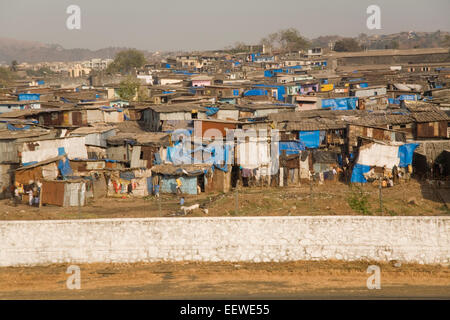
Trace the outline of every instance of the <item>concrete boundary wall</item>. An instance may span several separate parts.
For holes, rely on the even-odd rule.
[[[27,221],[0,221],[0,266],[38,265],[56,263],[80,263],[115,262],[119,263],[165,261],[245,261],[254,262],[337,259],[342,260],[365,260],[386,261],[395,260],[428,264],[441,263],[448,264],[450,257],[450,217],[374,217],[352,216],[300,216],[296,217],[233,217],[189,218],[147,218]]]

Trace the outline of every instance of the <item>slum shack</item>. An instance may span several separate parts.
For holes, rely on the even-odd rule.
[[[64,156],[59,156],[54,158],[53,158],[33,164],[21,167],[16,169],[15,174],[15,182],[20,184],[25,185],[46,180],[56,180],[59,175],[58,162],[66,157]]]
[[[154,182],[159,184],[161,193],[176,193],[176,188],[177,184],[176,179],[180,179],[181,183],[180,188],[183,194],[197,195],[201,192],[210,192],[212,188],[210,185],[212,184],[213,169],[211,164],[188,164],[179,165],[164,164],[160,165],[157,165],[152,168],[152,173],[155,177]]]
[[[121,133],[107,139],[108,146],[106,152],[107,158],[109,159],[128,162],[131,168],[152,168],[153,164],[161,162],[161,155],[163,152],[165,147],[168,147],[171,143],[169,134],[160,132],[119,132]]]
[[[42,205],[52,205],[64,207],[84,206],[87,204],[87,200],[93,196],[92,188],[92,184],[90,181],[82,179],[73,179],[69,180],[54,180],[50,181],[46,180],[42,181],[41,196]]]
[[[104,171],[104,176],[106,180],[107,190],[107,196],[110,197],[134,197],[132,196],[143,197],[152,194],[152,173],[151,169],[141,168],[109,169]]]
[[[373,182],[375,185],[381,182],[383,187],[390,186],[405,180],[409,179],[412,172],[412,162],[414,150],[420,145],[416,143],[386,142],[364,139],[365,140],[359,148],[357,156],[353,166],[351,178],[351,183],[362,183]]]

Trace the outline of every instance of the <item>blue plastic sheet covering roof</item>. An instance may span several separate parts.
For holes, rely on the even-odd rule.
[[[206,115],[209,116],[216,114],[219,110],[219,108],[215,107],[206,107],[207,111],[206,109]]]
[[[362,83],[359,84],[360,88],[367,88],[368,87],[368,83],[366,82]]]
[[[282,101],[284,101],[284,97],[286,93],[286,90],[284,86],[282,85],[270,85],[260,84],[256,84],[255,87],[264,87],[277,88],[277,94],[276,96],[277,100]]]
[[[414,95],[401,95],[396,98],[401,101],[401,100],[416,101],[420,98],[420,95],[418,95],[412,94]]]
[[[21,128],[16,127],[13,125],[8,123],[7,125],[7,129],[11,131],[19,131],[28,130],[31,128],[29,127],[31,126],[27,125]]]
[[[217,145],[201,146],[195,149],[187,150],[183,147],[183,143],[179,142],[176,142],[173,147],[168,147],[166,160],[176,165],[185,164],[192,164],[198,162],[198,160],[192,157],[192,153],[200,152],[207,153],[210,155],[208,159],[203,159],[203,163],[207,163],[212,164],[217,168],[225,172],[228,172],[228,164],[230,159],[231,151],[231,146],[227,145]]]
[[[239,89],[233,89],[233,96],[239,96]]]
[[[357,97],[347,97],[345,98],[324,99],[322,99],[322,108],[330,108],[333,110],[355,110],[358,99]]]
[[[267,90],[261,89],[251,89],[244,92],[244,96],[262,96],[267,95]]]
[[[359,164],[355,164],[355,165],[352,172],[351,181],[353,183],[366,183],[367,181],[364,176],[363,174],[369,172],[370,170],[370,166],[366,165]]]
[[[413,154],[415,150],[419,145],[420,144],[415,143],[411,143],[409,144],[405,144],[399,147],[398,154],[398,156],[400,159],[399,167],[406,167],[412,163]]]
[[[286,155],[298,154],[302,151],[306,149],[304,143],[300,141],[290,141],[288,142],[279,142],[279,153],[282,154],[284,150],[285,152],[286,150]]]
[[[264,76],[267,77],[273,77],[275,73],[274,70],[265,70],[264,72]]]
[[[38,100],[40,100],[40,94],[34,93],[19,93],[18,96],[18,101]]]
[[[320,144],[320,131],[318,130],[316,131],[300,131],[299,134],[299,140],[303,143],[305,147],[310,148],[318,148]]]
[[[22,163],[22,165],[23,167],[31,165],[38,163],[38,161],[34,161],[30,162]]]
[[[41,80],[37,81],[37,84],[40,85],[44,85],[45,83],[45,81],[44,80]]]
[[[389,98],[388,99],[388,103],[391,104],[400,105],[401,101],[399,99]]]
[[[192,73],[187,71],[181,70],[173,70],[173,73],[178,74],[191,75],[195,75],[199,73]]]
[[[171,67],[171,65],[167,63],[165,64],[165,68],[170,69]]]
[[[110,163],[118,163],[119,161],[118,160],[108,159],[104,159],[105,162]]]

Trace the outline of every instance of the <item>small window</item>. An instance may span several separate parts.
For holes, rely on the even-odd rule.
[[[140,160],[144,160],[144,153],[142,150],[140,153]]]
[[[407,125],[404,124],[400,125],[400,128],[406,128],[406,126]]]

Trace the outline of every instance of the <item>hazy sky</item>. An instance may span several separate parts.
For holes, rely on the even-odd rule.
[[[0,0],[0,37],[60,44],[66,48],[85,48],[96,49],[112,46],[124,46],[153,51],[162,50],[220,49],[237,41],[249,43],[258,43],[261,38],[268,34],[284,28],[293,27],[309,38],[321,35],[337,34],[347,36],[355,36],[362,32],[369,34],[378,33],[393,33],[403,31],[434,31],[439,30],[450,31],[450,0],[286,0],[127,0],[123,1],[99,0]],[[366,8],[372,4],[378,4],[381,9],[381,30],[368,30],[366,26],[367,15]],[[77,4],[81,9],[81,30],[67,30],[66,25],[67,15],[66,8],[72,4]]]

